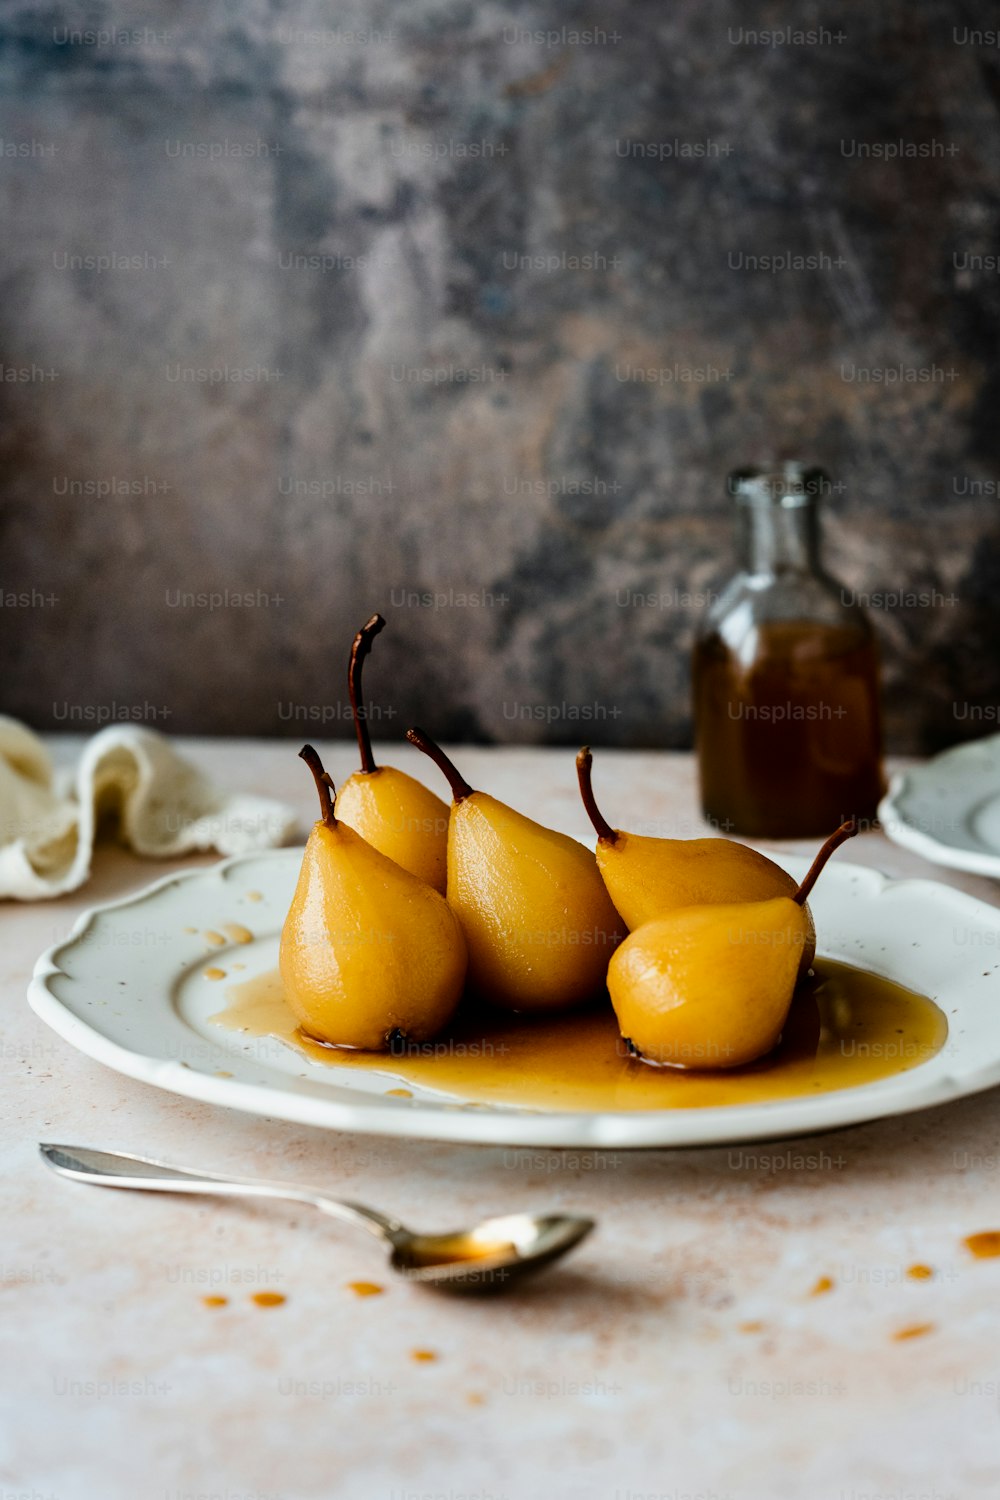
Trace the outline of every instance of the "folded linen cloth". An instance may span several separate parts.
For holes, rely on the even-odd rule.
[[[54,775],[51,760],[42,742],[20,722],[0,714],[0,898],[37,901],[77,889],[89,876],[97,828],[105,819],[117,820],[119,839],[141,857],[166,858],[193,851],[215,849],[226,856],[282,844],[298,822],[291,807],[265,797],[223,793],[177,753],[163,734],[137,726],[113,724],[90,739],[70,783]]]

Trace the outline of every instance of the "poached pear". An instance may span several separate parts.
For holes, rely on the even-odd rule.
[[[582,800],[597,835],[596,862],[614,906],[630,930],[681,907],[767,900],[796,893],[796,882],[785,870],[761,853],[735,841],[719,837],[677,839],[637,835],[612,828],[597,805],[592,786],[592,755],[588,746],[581,749],[576,762]],[[800,949],[800,974],[807,972],[815,955],[815,933],[811,914],[806,906],[807,937]]]
[[[542,1012],[564,1010],[604,993],[609,958],[623,937],[623,927],[604,886],[593,853],[578,841],[545,827],[468,784],[442,750],[420,729],[412,728],[406,737],[440,766],[454,793],[448,835],[447,899],[461,923],[468,947],[470,988],[489,1002],[513,1011]]]
[[[381,1052],[402,1038],[414,1043],[429,1040],[448,1022],[460,1001],[466,969],[466,948],[460,925],[442,895],[380,852],[335,815],[331,783],[314,748],[306,745],[300,753],[315,777],[322,814],[309,835],[295,892],[280,937],[279,966],[287,1000],[306,1035],[336,1046]]]
[[[724,1069],[745,1065],[768,1053],[778,1042],[791,1005],[804,945],[813,941],[812,925],[804,903],[826,861],[837,847],[858,830],[854,821],[845,824],[827,840],[806,876],[792,896],[779,895],[770,899],[683,907],[638,927],[620,946],[609,965],[608,987],[621,1032],[642,1061],[691,1069]]]
[[[348,687],[362,766],[341,785],[336,801],[336,816],[363,837],[367,843],[443,894],[446,887],[449,806],[421,783],[400,769],[375,764],[362,692],[362,669],[375,637],[387,623],[380,614],[373,615],[354,637],[348,669]]]

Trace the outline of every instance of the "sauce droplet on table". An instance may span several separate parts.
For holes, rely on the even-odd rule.
[[[270,1291],[260,1291],[252,1294],[251,1299],[257,1306],[266,1308],[275,1307],[284,1304],[287,1300],[284,1294]]]

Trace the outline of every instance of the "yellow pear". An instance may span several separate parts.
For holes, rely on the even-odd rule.
[[[768,857],[738,842],[718,837],[684,840],[637,835],[612,828],[596,804],[592,786],[592,754],[586,746],[576,756],[581,797],[598,837],[595,859],[614,905],[630,931],[679,907],[762,900],[795,894],[795,880]],[[807,907],[807,939],[800,949],[801,974],[808,970],[815,955],[815,933]]]
[[[624,931],[601,880],[593,854],[580,842],[540,825],[487,794],[472,789],[441,749],[420,729],[410,729],[406,737],[433,759],[449,780],[453,794],[448,843],[447,900],[459,918],[468,946],[470,988],[494,1004],[513,1011],[540,1012],[567,1009],[605,991],[608,962]]]
[[[381,1051],[403,1038],[412,1042],[428,1041],[449,1021],[461,997],[466,968],[466,950],[461,928],[444,897],[371,846],[335,816],[331,783],[315,750],[308,745],[300,752],[315,777],[323,815],[310,832],[297,885],[281,934],[279,966],[288,1003],[308,1035],[335,1046]]]
[[[650,921],[634,930],[612,957],[608,975],[609,991],[622,1034],[639,1057],[650,1063],[694,1069],[724,1069],[745,1065],[768,1053],[777,1044],[791,1005],[803,947],[814,940],[804,902],[831,853],[857,830],[854,822],[846,824],[827,840],[795,894],[766,900],[685,907]]]
[[[359,630],[353,642],[348,673],[348,684],[362,767],[341,785],[336,802],[336,817],[360,834],[366,842],[444,895],[446,880],[449,806],[415,778],[393,767],[375,765],[362,693],[362,669],[374,639],[387,622],[377,613]]]

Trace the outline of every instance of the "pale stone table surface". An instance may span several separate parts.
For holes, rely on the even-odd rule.
[[[78,1054],[33,1018],[23,997],[34,960],[89,904],[127,893],[170,870],[105,847],[89,885],[70,899],[2,909],[4,1162],[1,1500],[24,1494],[56,1500],[202,1496],[261,1500],[412,1500],[415,1496],[506,1500],[726,1500],[941,1500],[1000,1494],[1000,1261],[974,1261],[961,1245],[967,1233],[1000,1226],[1000,1092],[887,1122],[760,1148],[588,1153],[455,1146],[334,1134],[200,1105],[123,1078]],[[370,1242],[300,1209],[106,1193],[57,1180],[37,1160],[39,1139],[102,1145],[218,1169],[319,1183],[434,1228],[510,1207],[579,1209],[599,1219],[599,1231],[563,1266],[502,1300],[454,1301],[388,1282]],[[601,751],[597,757],[599,797],[614,824],[666,833],[698,833],[692,762],[687,755]],[[565,830],[585,834],[570,751],[464,749],[460,764],[470,780]],[[196,763],[238,789],[281,795],[313,819],[313,791],[293,743],[185,741]],[[936,869],[873,833],[856,840],[849,857],[894,874],[937,878],[997,903],[1000,886]],[[324,746],[335,779],[354,768],[349,745]],[[436,786],[435,770],[397,746],[394,759]],[[249,1300],[261,1288],[285,1293],[284,1305],[263,1310]],[[385,1294],[361,1298],[347,1288],[357,1278],[382,1282]],[[899,1343],[893,1333],[918,1322],[935,1325],[926,1336]],[[927,1282],[904,1277],[914,1261],[935,1268]],[[835,1282],[827,1295],[809,1295],[821,1275]],[[206,1293],[228,1296],[228,1306],[206,1308]]]

